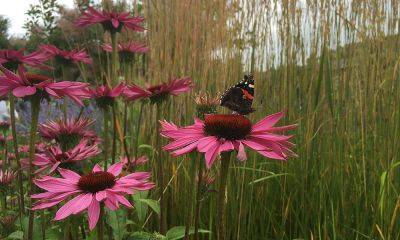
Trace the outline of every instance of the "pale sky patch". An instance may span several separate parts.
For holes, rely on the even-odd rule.
[[[0,0],[2,3],[0,9],[0,15],[7,17],[10,21],[10,25],[9,34],[12,35],[20,36],[24,35],[26,31],[22,28],[27,17],[25,14],[28,10],[31,4],[37,4],[40,0]],[[69,8],[72,8],[74,4],[74,0],[58,0],[58,3],[63,5]]]

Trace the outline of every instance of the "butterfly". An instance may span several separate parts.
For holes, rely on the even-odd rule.
[[[254,96],[254,79],[252,75],[244,75],[244,79],[235,85],[226,90],[222,95],[220,99],[220,105],[226,107],[234,112],[242,115],[246,115],[255,111],[252,107],[252,104]]]

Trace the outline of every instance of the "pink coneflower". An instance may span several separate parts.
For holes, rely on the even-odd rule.
[[[35,153],[40,153],[44,152],[44,151],[47,147],[47,145],[45,143],[41,142],[36,144],[35,145]],[[18,148],[18,152],[23,153],[28,153],[29,151],[29,145],[23,145],[19,147]]]
[[[124,93],[127,99],[131,100],[135,100],[145,98],[149,98],[153,103],[157,103],[163,101],[171,95],[175,96],[180,94],[186,92],[190,91],[193,87],[193,85],[190,77],[185,77],[180,79],[175,79],[167,83],[162,83],[158,85],[150,86],[145,89],[139,87],[135,85],[128,86]]]
[[[84,27],[100,23],[103,27],[105,31],[108,31],[112,33],[120,32],[123,27],[136,31],[144,31],[145,29],[140,25],[145,19],[141,17],[135,17],[131,16],[129,12],[110,12],[103,10],[104,11],[99,11],[91,7],[90,6],[84,14],[74,23],[78,27]]]
[[[92,97],[95,99],[99,107],[104,108],[112,105],[113,102],[115,98],[120,96],[124,91],[125,89],[125,83],[121,83],[112,89],[107,85],[103,85],[98,87],[95,89],[91,90]]]
[[[61,64],[69,65],[75,63],[75,64],[80,62],[88,64],[92,64],[92,60],[88,55],[85,50],[74,50],[68,51],[60,49],[53,45],[49,44],[50,45],[41,45],[40,48],[44,54],[46,54],[48,57],[53,58],[54,57],[57,62]]]
[[[39,132],[42,137],[49,140],[54,140],[60,144],[62,150],[66,151],[76,146],[83,138],[88,139],[92,139],[96,138],[96,134],[92,131],[88,129],[95,121],[85,118],[79,118],[77,119],[69,119],[65,120],[63,119],[55,120],[51,120],[39,126]]]
[[[135,159],[134,157],[132,160],[132,157],[128,163],[128,158],[126,157],[121,157],[120,159],[123,164],[129,166],[130,164],[131,168],[133,166],[138,166],[146,164],[148,161],[148,157],[144,155]]]
[[[15,71],[19,68],[23,68],[21,69],[25,71],[24,64],[34,67],[47,70],[51,69],[47,66],[42,63],[44,62],[48,59],[46,55],[38,51],[36,51],[27,55],[24,55],[24,49],[20,49],[22,50],[0,50],[0,64],[4,66],[6,68],[11,71]]]
[[[99,219],[100,211],[100,203],[103,202],[107,208],[113,211],[119,209],[119,204],[123,204],[127,207],[132,208],[131,203],[123,195],[132,194],[136,191],[144,191],[153,188],[155,184],[148,182],[151,173],[145,172],[138,172],[123,176],[119,176],[123,167],[123,163],[117,163],[109,167],[107,171],[104,171],[96,164],[92,172],[81,176],[73,171],[59,168],[58,170],[63,178],[56,178],[47,176],[41,179],[35,180],[35,184],[47,192],[32,195],[31,197],[39,200],[33,208],[35,210],[49,208],[56,205],[69,198],[74,197],[61,207],[57,212],[54,220],[60,220],[64,219],[72,214],[78,214],[87,209],[88,214],[89,227],[91,231],[96,225]]]
[[[7,170],[3,171],[4,170],[0,170],[0,190],[4,190],[3,191],[9,188],[10,184],[14,181],[15,177],[15,173],[11,171]]]
[[[10,71],[6,69],[0,65],[0,70],[2,70],[5,76],[0,76],[0,95],[3,96],[11,92],[12,92],[14,96],[22,98],[32,96],[49,99],[50,96],[59,99],[63,97],[69,97],[74,101],[81,106],[83,106],[82,99],[90,98],[90,92],[89,94],[88,84],[79,82],[74,82],[66,81],[56,82],[51,78],[47,76],[37,74],[33,74],[25,73],[21,70],[19,76]]]
[[[0,121],[0,131],[4,131],[2,132],[9,130],[10,126],[10,122],[7,120],[3,121]]]
[[[131,42],[123,43],[119,43],[118,45],[118,49],[120,60],[124,62],[131,61],[135,60],[134,59],[135,54],[143,54],[148,52],[149,48],[144,44],[130,41]],[[112,48],[111,44],[104,44],[103,46],[103,50],[108,52],[112,52]]]
[[[297,126],[293,125],[278,127],[273,127],[282,117],[284,113],[280,112],[275,114],[270,115],[253,125],[250,120],[241,115],[228,115],[216,114],[206,115],[204,121],[196,119],[195,124],[187,127],[179,128],[175,125],[165,121],[161,121],[162,127],[161,135],[174,141],[162,148],[167,151],[173,151],[174,156],[185,154],[194,150],[205,153],[205,160],[209,169],[217,157],[221,152],[228,152],[234,150],[238,151],[237,158],[242,161],[247,159],[244,146],[251,148],[266,157],[285,161],[288,157],[296,155],[289,149],[295,145],[289,142],[292,136],[278,135],[275,133],[293,129]]]
[[[88,140],[84,139],[80,141],[80,143],[73,148],[65,152],[58,146],[50,146],[47,150],[42,153],[35,155],[35,159],[33,162],[33,164],[40,167],[37,172],[41,172],[49,168],[49,173],[51,173],[59,167],[63,168],[67,168],[74,167],[75,163],[89,158],[98,155],[101,151],[97,145],[89,144]]]

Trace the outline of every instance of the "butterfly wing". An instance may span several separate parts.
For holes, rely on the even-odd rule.
[[[228,89],[221,97],[220,101],[220,105],[226,107],[231,110],[242,115],[246,115],[250,113],[256,111],[252,108],[252,104],[254,96],[254,78],[250,75],[246,75],[242,81]]]

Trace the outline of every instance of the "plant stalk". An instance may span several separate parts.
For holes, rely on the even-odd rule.
[[[20,219],[22,219],[25,210],[24,201],[23,179],[23,172],[21,168],[20,158],[18,148],[18,142],[16,130],[16,126],[15,107],[15,99],[11,92],[9,96],[10,104],[10,108],[11,128],[13,140],[13,144],[15,156],[17,167],[17,171],[19,198],[19,211]]]
[[[104,142],[103,149],[104,153],[104,166],[105,172],[107,169],[107,165],[109,149],[109,137],[108,130],[109,132],[108,115],[108,109],[107,107],[103,109],[103,121],[104,123],[103,132],[104,130],[103,134]]]
[[[218,190],[217,209],[218,213],[217,214],[217,219],[216,226],[218,226],[217,237],[218,240],[225,240],[227,239],[226,232],[226,215],[227,193],[227,184],[229,168],[231,152],[225,152],[221,154],[220,182],[219,188]]]
[[[198,239],[199,221],[201,205],[201,190],[203,178],[203,174],[202,173],[204,164],[201,158],[199,158],[198,161],[199,166],[198,167],[198,178],[197,182],[196,199],[195,211],[194,224],[194,240],[196,240]]]
[[[164,190],[163,167],[163,162],[161,158],[162,147],[161,145],[160,138],[158,135],[160,131],[160,125],[159,121],[161,117],[162,107],[162,103],[157,103],[159,104],[156,104],[157,109],[156,110],[156,146],[157,169],[157,181],[159,189],[160,206],[159,225],[159,232],[164,235],[166,229],[165,224],[165,218],[164,199],[164,195],[163,188]]]
[[[35,148],[36,136],[40,106],[40,98],[36,96],[32,96],[31,101],[31,122],[30,131],[29,152],[29,156],[28,179],[28,192],[30,201],[29,202],[29,208],[31,209],[33,201],[30,197],[33,193],[33,164],[32,164],[35,154]],[[29,210],[28,236],[28,239],[33,239],[34,214],[33,210]]]

